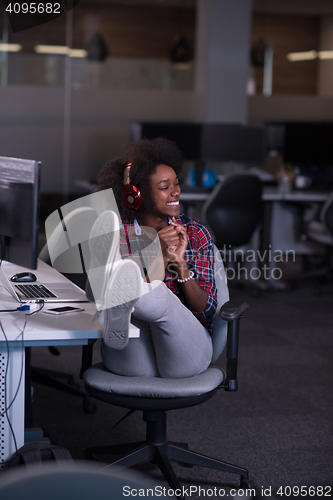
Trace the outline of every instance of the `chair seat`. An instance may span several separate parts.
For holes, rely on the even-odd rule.
[[[318,243],[320,243],[327,246],[333,246],[333,238],[331,234],[327,229],[323,228],[316,227],[314,228],[310,226],[310,228],[308,225],[307,232],[307,236],[312,240]],[[318,225],[320,224],[319,222]]]
[[[224,378],[223,372],[219,369],[214,367],[210,367],[204,372],[196,376],[180,379],[171,379],[155,377],[130,377],[117,375],[107,370],[101,362],[84,371],[83,378],[86,385],[94,389],[108,393],[141,398],[180,398],[196,396],[209,392],[217,388],[222,382]]]

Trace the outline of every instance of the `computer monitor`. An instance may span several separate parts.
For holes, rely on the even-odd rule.
[[[130,130],[130,141],[137,141],[143,138],[151,139],[157,137],[164,137],[175,142],[183,154],[185,160],[209,160],[225,162],[232,161],[242,163],[253,163],[260,164],[264,163],[265,152],[264,127],[245,126],[238,124],[228,124],[185,123],[177,122],[173,123],[153,122],[132,122]]]
[[[0,157],[0,261],[5,260],[18,265],[31,269],[37,269],[38,238],[39,220],[39,203],[40,175],[41,163],[37,161],[6,157]]]
[[[204,124],[201,142],[201,159],[224,162],[234,162],[247,164],[251,163],[256,164],[263,164],[265,157],[265,133],[263,127],[248,126],[244,126],[240,124],[228,124],[224,123],[220,124]]]
[[[332,146],[333,126],[333,122],[286,122],[285,127],[284,160],[293,164],[310,165],[333,165],[333,150]]]
[[[174,122],[132,122],[130,128],[130,139],[132,142],[140,140],[144,138],[149,139],[160,137],[168,139],[175,142],[182,153],[185,160],[193,160],[193,161],[201,159],[201,142],[202,124],[196,123]]]
[[[285,141],[285,130],[286,126],[285,122],[265,122],[265,135],[266,155],[270,156],[274,156],[278,155],[282,157],[284,153]]]

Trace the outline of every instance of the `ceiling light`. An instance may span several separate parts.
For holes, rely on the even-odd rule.
[[[316,50],[310,50],[312,51],[302,52],[295,52],[287,54],[287,56],[286,56],[289,61],[297,61],[312,60],[317,58],[317,54],[318,54]]]
[[[0,42],[0,52],[19,52],[22,48],[23,47],[19,44],[15,44],[7,43]]]
[[[326,50],[324,51],[319,51],[318,54],[318,58],[321,59],[333,59],[333,50]]]
[[[87,57],[87,51],[84,49],[71,49],[69,55],[74,58],[83,58]]]
[[[65,46],[42,45],[36,45],[34,49],[36,53],[42,54],[55,55],[64,55],[69,56],[75,58],[85,58],[87,55],[87,51],[83,49],[70,49],[69,47]]]

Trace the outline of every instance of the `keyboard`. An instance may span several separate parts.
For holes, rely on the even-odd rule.
[[[23,285],[14,285],[25,298],[57,298],[57,296],[46,287],[43,285],[36,285],[27,284]]]

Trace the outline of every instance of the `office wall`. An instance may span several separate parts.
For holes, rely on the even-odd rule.
[[[311,50],[319,50],[321,22],[319,16],[286,15],[263,13],[254,13],[252,19],[251,48],[260,40],[264,40],[265,44],[273,49],[273,81],[272,90],[273,94],[316,95],[317,89],[317,79],[318,61],[317,59],[305,61],[291,62],[286,57],[289,52],[299,52]],[[263,83],[263,68],[255,67],[256,91],[259,95],[262,91]]]
[[[76,90],[72,92],[71,118],[70,183],[72,191],[76,179],[93,179],[103,163],[110,158],[121,154],[129,138],[129,124],[131,120],[157,120],[202,121],[204,116],[204,94],[189,92],[86,90]],[[62,88],[50,88],[31,86],[11,86],[0,89],[0,154],[6,156],[14,156],[38,159],[43,162],[42,179],[42,192],[62,192],[61,176],[63,161],[63,126],[64,92]],[[248,102],[249,124],[260,125],[267,120],[303,119],[308,120],[331,120],[333,116],[333,99],[313,96],[251,96]]]
[[[220,90],[209,91],[212,97],[210,104],[211,114],[207,112],[207,89],[202,72],[197,74],[195,91],[150,90],[92,89],[74,89],[71,94],[70,167],[70,190],[74,189],[75,179],[93,179],[101,166],[108,158],[120,155],[129,139],[129,124],[131,120],[149,120],[210,121],[213,117],[215,121],[244,121],[246,117],[249,124],[261,125],[268,120],[295,120],[299,119],[314,120],[331,120],[333,116],[333,98],[313,95],[284,95],[274,94],[268,98],[258,95],[247,98],[244,87],[241,99],[237,100],[237,92],[231,88],[227,115],[224,104],[229,98],[226,92],[218,107],[214,109],[214,94],[221,94]],[[39,159],[43,161],[42,192],[61,192],[63,162],[64,91],[63,87],[48,87],[20,85],[12,85],[0,88],[0,155],[8,155]],[[193,33],[194,13],[191,8],[188,23],[189,33]],[[247,70],[243,58],[241,67],[234,70],[241,71],[243,81]],[[247,37],[243,32],[242,45],[242,54],[247,53],[244,48]],[[217,35],[215,44],[224,42]],[[231,18],[235,13],[229,5]],[[205,5],[209,0],[197,0]],[[246,18],[242,18],[242,26],[246,25]],[[219,81],[223,81],[223,74],[219,73]],[[82,33],[85,25],[81,18]],[[195,48],[197,56],[200,45]],[[235,29],[235,38],[239,34]],[[232,109],[232,103],[238,106]],[[286,33],[281,32],[282,39]],[[237,10],[234,2],[233,9]],[[124,29],[120,34],[125,35]],[[276,28],[275,35],[279,34]],[[333,88],[330,84],[328,90]]]
[[[254,125],[263,125],[265,121],[276,120],[333,120],[333,98],[327,97],[322,97],[307,95],[273,95],[268,97],[257,95],[249,97],[248,104],[248,108],[249,124]]]
[[[321,60],[319,63],[318,72],[318,95],[328,97],[333,97],[333,59],[329,59],[325,60]],[[322,18],[321,25],[320,50],[324,51],[329,50],[333,50],[333,15]]]
[[[129,139],[129,125],[131,120],[159,120],[200,121],[203,115],[203,95],[194,92],[140,91],[100,90],[74,90],[71,95],[70,167],[70,186],[73,191],[75,179],[93,179],[104,162],[111,158],[121,154]],[[64,89],[32,86],[8,86],[0,89],[0,154],[4,156],[13,156],[37,159],[43,161],[42,174],[42,192],[62,192]]]
[[[197,7],[197,26],[196,89],[204,92],[206,97],[204,121],[212,123],[225,122],[247,124],[247,102],[246,89],[248,73],[250,32],[251,28],[251,14],[252,0],[235,0],[198,0]]]
[[[235,46],[236,56],[232,60],[233,79],[229,74],[229,67],[221,61],[215,63],[212,77],[203,91],[181,91],[149,89],[145,90],[95,89],[75,89],[71,91],[70,120],[71,124],[70,135],[66,142],[70,144],[70,159],[63,153],[68,151],[64,141],[64,89],[13,85],[0,89],[0,150],[2,155],[8,155],[37,158],[43,162],[42,192],[67,192],[67,174],[69,170],[69,188],[71,192],[76,179],[93,179],[101,166],[108,158],[120,155],[129,139],[129,124],[131,120],[226,121],[246,122],[246,65],[250,23],[250,2],[246,0],[246,8],[243,13],[244,0],[204,0],[205,6],[209,2],[228,28],[223,30],[229,41]],[[221,44],[226,45],[226,39],[218,35],[219,28],[216,17],[212,16],[206,26],[208,33],[213,22],[215,37],[212,44],[216,55]],[[159,45],[160,30],[164,33],[164,40],[173,38],[174,31],[170,30],[171,21],[159,20],[157,34],[151,43]],[[194,22],[194,9],[190,9],[180,16],[178,26],[185,26],[189,41]],[[123,17],[119,17],[119,23],[106,25],[114,30],[120,29],[121,38],[126,39],[126,28]],[[242,13],[240,29],[243,34],[240,42],[238,33],[231,29],[232,19],[238,19],[238,13]],[[134,29],[136,19],[132,16],[131,44],[140,39]],[[41,30],[39,42],[47,42],[46,32]],[[77,32],[82,34],[85,30],[85,21],[83,17],[79,23],[82,29]],[[107,30],[99,13],[100,26],[106,29],[101,33],[106,37]],[[168,57],[168,50],[150,55]],[[18,36],[12,38],[12,42],[23,42]],[[219,99],[219,107],[215,106],[215,94]],[[224,47],[226,61],[229,53]],[[152,24],[151,14],[147,22]],[[112,50],[111,37],[108,44]],[[221,10],[222,2],[226,9]],[[215,80],[218,75],[218,88]]]

